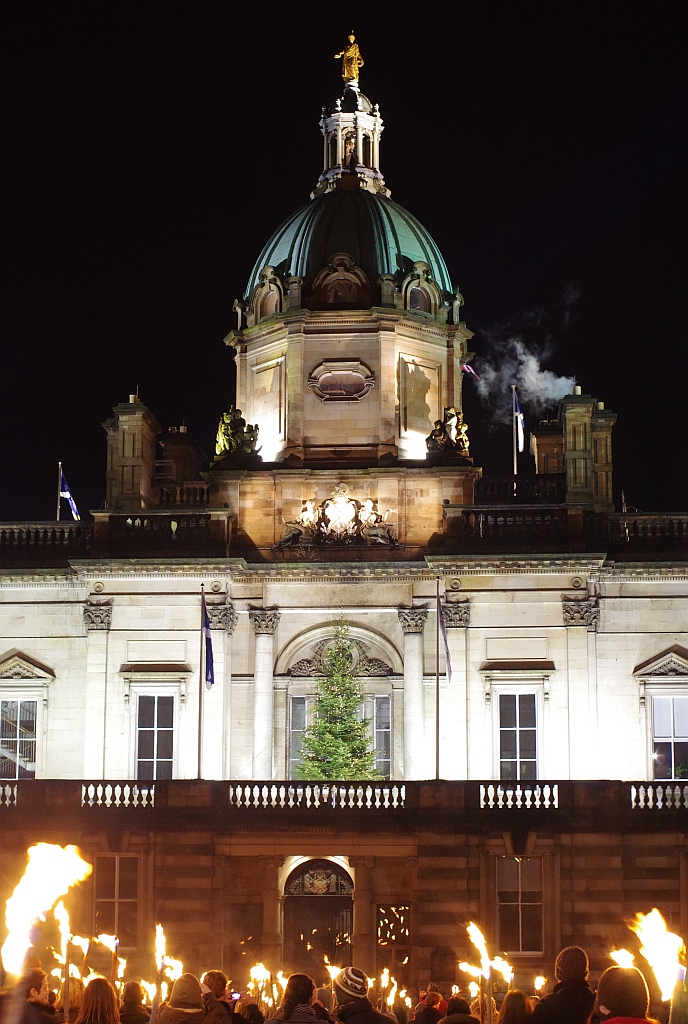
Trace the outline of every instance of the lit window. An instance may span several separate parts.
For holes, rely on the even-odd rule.
[[[658,696],[652,698],[653,736],[653,779],[658,780],[675,780],[688,778],[688,696]]]
[[[497,858],[496,872],[499,948],[507,952],[540,952],[543,948],[542,862],[540,858],[516,857]]]
[[[536,694],[503,694],[499,695],[499,724],[500,780],[535,780],[537,776],[536,747]]]
[[[169,779],[173,778],[173,740],[174,696],[138,695],[137,741],[137,779],[142,780]]]
[[[137,856],[113,854],[114,855],[97,855],[95,866],[95,907],[94,934],[108,934],[118,936],[121,947],[136,947],[138,943],[138,909],[139,887],[138,878],[139,860]]]
[[[36,770],[36,734],[37,700],[1,700],[0,705],[1,717],[0,740],[0,779],[34,779]]]
[[[389,779],[391,775],[391,701],[389,696],[375,696],[374,701],[374,740],[375,762],[376,771],[385,779]]]
[[[292,696],[290,703],[289,760],[289,779],[296,779],[296,770],[302,761],[302,742],[307,723],[306,696]]]

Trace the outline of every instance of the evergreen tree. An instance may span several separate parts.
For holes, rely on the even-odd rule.
[[[370,745],[369,720],[360,718],[360,710],[364,697],[353,663],[353,644],[349,637],[349,628],[345,620],[341,619],[335,623],[333,641],[326,649],[323,655],[324,676],[317,683],[312,722],[305,730],[302,741],[302,763],[295,768],[298,779],[331,781],[346,780],[370,780],[382,778],[375,768],[375,755]]]

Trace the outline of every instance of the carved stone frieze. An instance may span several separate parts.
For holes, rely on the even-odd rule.
[[[420,608],[402,608],[398,609],[399,620],[404,633],[422,633],[428,616],[428,607]]]
[[[228,635],[232,635],[237,624],[238,620],[238,615],[232,603],[228,601],[226,604],[206,604],[211,629],[224,630]]]
[[[381,658],[369,656],[369,646],[360,640],[353,640],[352,663],[358,674],[364,676],[387,676],[393,674],[393,667]],[[323,660],[325,651],[334,638],[330,637],[319,641],[313,648],[313,657],[300,659],[291,665],[289,669],[289,674],[294,677],[310,677],[324,675],[324,665]]]
[[[87,602],[83,609],[83,619],[87,631],[96,630],[109,630],[111,626],[113,608],[111,604]]]
[[[467,628],[470,624],[470,601],[463,601],[461,602],[448,602],[441,606],[443,619],[446,628]]]
[[[280,612],[275,608],[271,609],[253,608],[249,608],[249,616],[255,635],[266,634],[273,635],[276,629],[280,619]]]
[[[597,599],[577,598],[565,598],[562,601],[564,625],[568,627],[575,626],[585,626],[589,632],[596,632],[599,626],[600,610]]]

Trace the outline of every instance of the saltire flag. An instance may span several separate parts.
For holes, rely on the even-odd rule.
[[[473,375],[478,381],[481,379],[473,367],[469,363],[464,363],[461,368],[465,372]]]
[[[60,498],[64,498],[68,501],[73,518],[76,522],[80,520],[78,509],[69,489],[64,472],[60,468],[60,487],[59,494]]]
[[[214,683],[214,667],[212,643],[210,622],[206,605],[204,592],[202,594],[202,635],[205,641],[205,680],[206,688],[210,690]]]
[[[525,433],[524,418],[515,387],[513,391],[514,399],[514,404],[513,413],[515,418],[517,430],[517,444],[519,453],[524,451],[524,439]]]
[[[439,592],[437,595],[437,614],[438,628],[440,629],[443,640],[444,646],[446,665],[446,673],[447,685],[451,684],[452,672],[451,659],[448,641],[447,631],[439,595]]]

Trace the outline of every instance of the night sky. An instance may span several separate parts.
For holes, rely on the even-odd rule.
[[[555,375],[570,376],[619,415],[614,433],[615,499],[647,512],[688,509],[688,361],[686,357],[686,5],[682,3],[479,0],[455,3],[443,18],[438,5],[178,2],[22,2],[2,4],[4,106],[2,369],[0,520],[54,519],[56,470],[59,458],[81,512],[100,507],[105,495],[105,435],[100,424],[135,388],[163,427],[185,423],[210,456],[219,416],[232,403],[233,357],[221,339],[234,326],[233,299],[242,296],[253,261],[277,225],[306,200],[321,170],[320,108],[342,93],[339,65],[333,57],[353,27],[365,61],[360,87],[382,109],[381,168],[395,200],[415,214],[434,236],[465,299],[462,315],[473,332],[476,368],[519,336]],[[487,473],[511,471],[511,428],[493,426],[495,408],[484,409],[469,378],[464,391],[472,454]],[[540,418],[523,402],[528,427]]]

